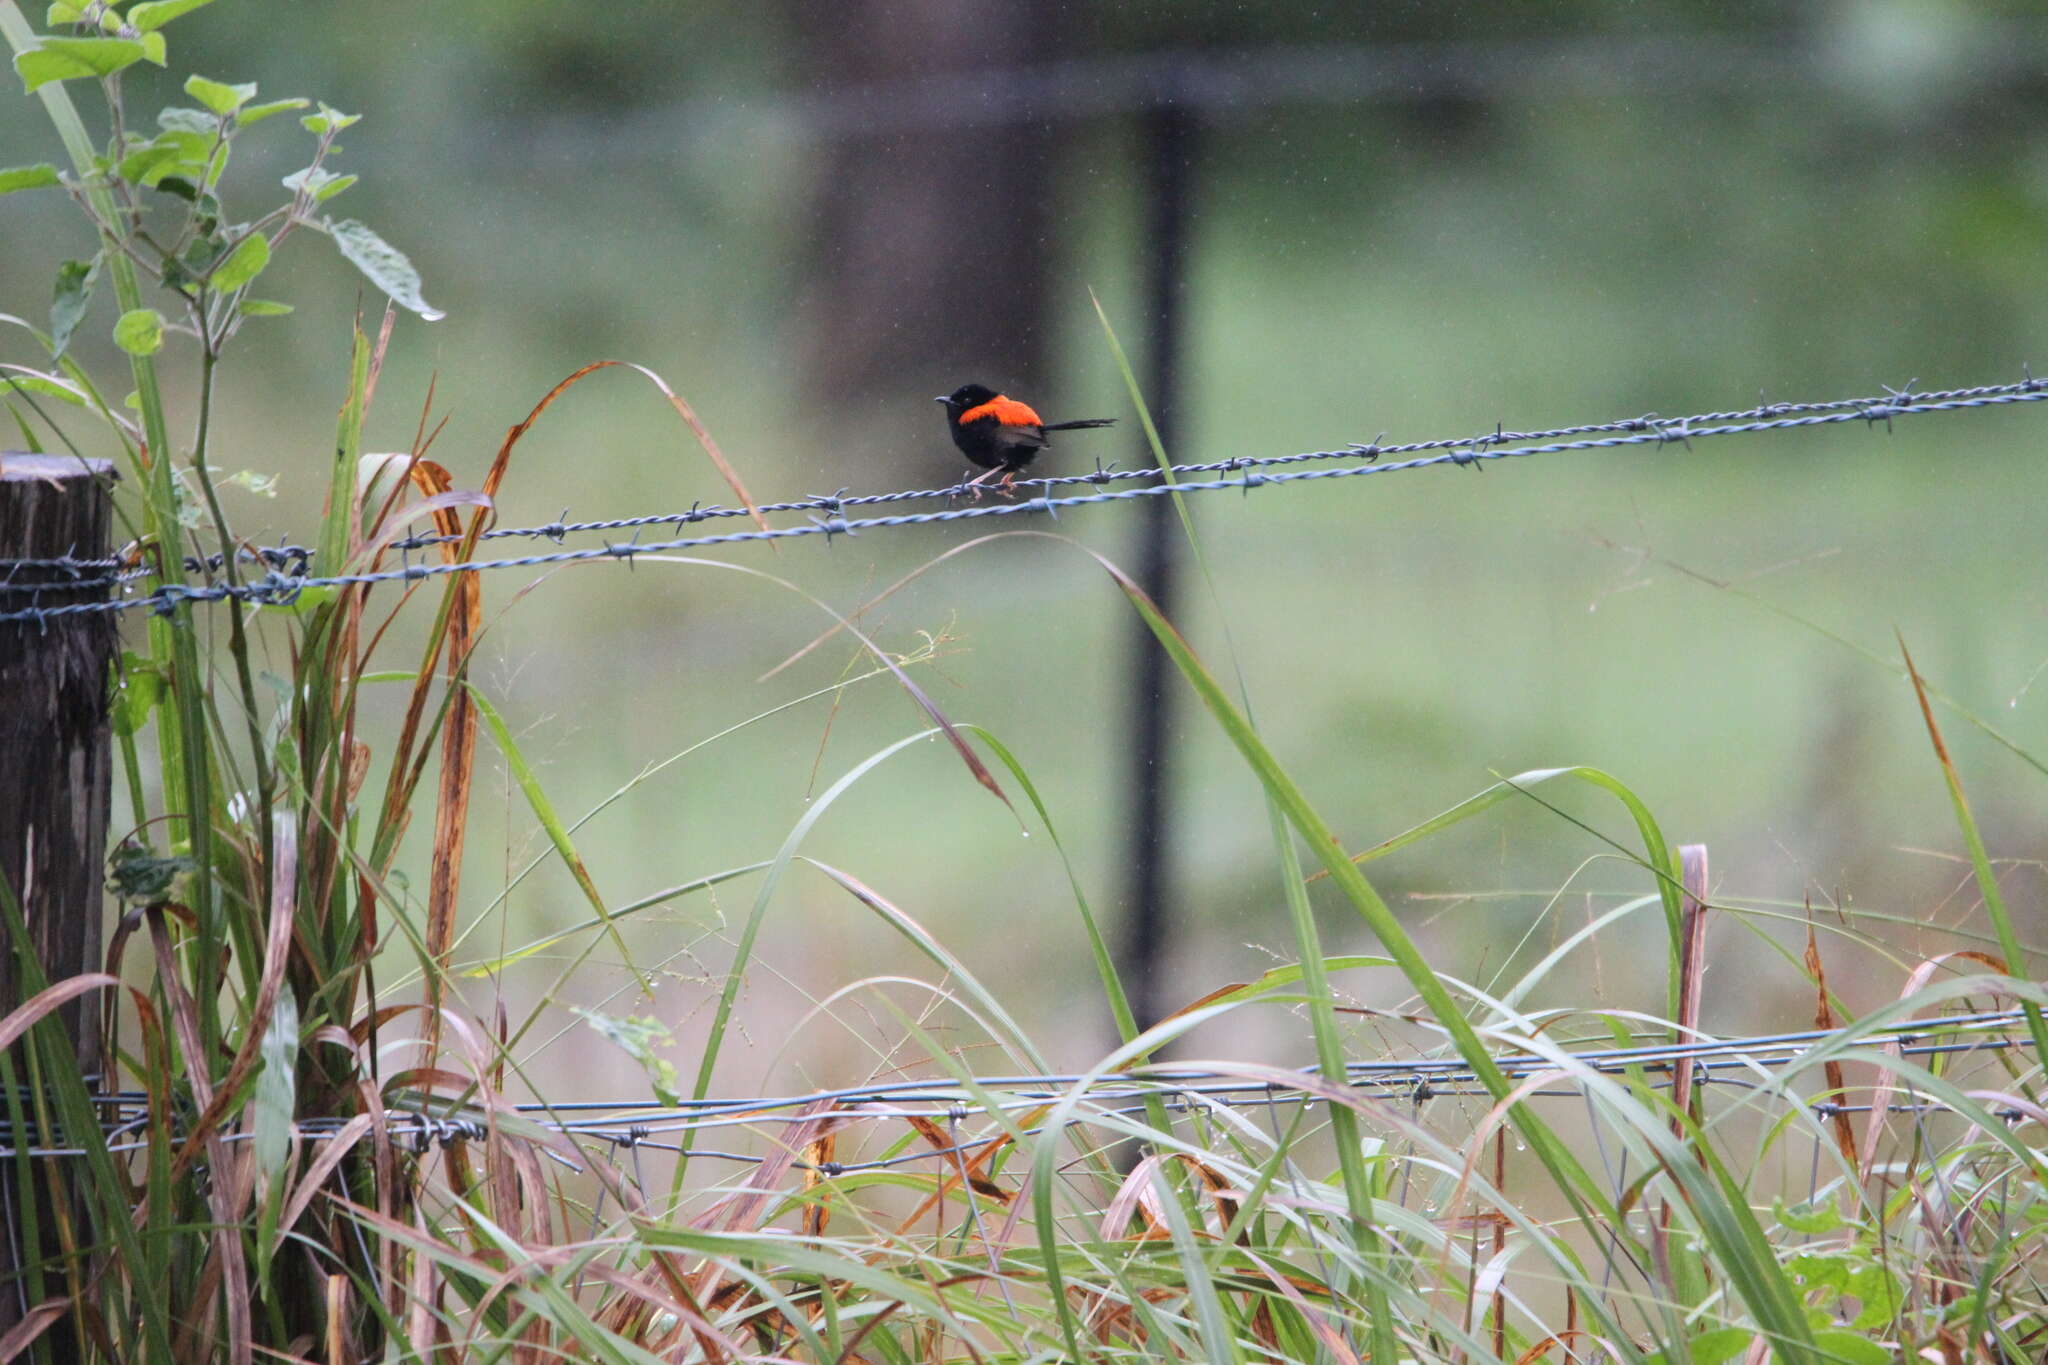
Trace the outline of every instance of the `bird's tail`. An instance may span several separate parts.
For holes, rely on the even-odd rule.
[[[1099,428],[1114,426],[1116,419],[1085,419],[1052,424],[1046,424],[1042,428],[1045,432]]]

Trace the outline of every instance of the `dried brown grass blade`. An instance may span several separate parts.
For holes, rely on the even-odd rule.
[[[478,708],[462,684],[468,651],[464,650],[459,663],[451,656],[449,684],[455,691],[443,729],[441,778],[437,803],[425,948],[438,969],[445,969],[454,936],[463,851],[466,843],[468,809],[472,791],[473,762],[478,736]],[[439,970],[428,975],[429,1003],[439,1006],[443,990]],[[464,629],[465,646],[474,629]]]
[[[740,1189],[720,1201],[698,1220],[700,1227],[722,1222],[727,1231],[753,1230],[767,1206],[777,1195],[786,1171],[819,1136],[851,1120],[835,1113],[836,1101],[820,1098],[798,1111],[796,1119],[749,1176]],[[689,1292],[695,1300],[714,1304],[731,1285],[717,1287],[724,1269],[716,1260],[706,1260]]]
[[[1534,1365],[1547,1357],[1553,1346],[1565,1347],[1568,1359],[1577,1358],[1571,1353],[1570,1344],[1576,1340],[1594,1340],[1589,1334],[1579,1330],[1569,1329],[1544,1338],[1531,1346],[1515,1359],[1514,1365]]]
[[[595,372],[612,367],[632,369],[654,384],[686,424],[723,479],[762,530],[769,529],[767,522],[736,472],[693,409],[653,370],[633,362],[602,360],[585,365],[556,384],[534,407],[526,418],[509,430],[483,487],[486,493],[494,495],[502,478],[513,448],[545,411],[568,389]]]
[[[1149,1186],[1153,1175],[1166,1159],[1163,1153],[1150,1153],[1135,1164],[1122,1181],[1104,1211],[1100,1225],[1100,1235],[1106,1240],[1159,1240],[1170,1236],[1169,1231],[1158,1224],[1153,1206],[1141,1197]],[[1133,1215],[1143,1216],[1145,1224],[1143,1231],[1135,1234],[1127,1232]]]
[[[1848,1169],[1857,1169],[1857,1156],[1853,1128],[1843,1106],[1846,1082],[1841,1062],[1832,1058],[1824,1063],[1824,1075],[1830,1095],[1830,1125],[1837,1147]],[[1829,1031],[1836,1027],[1823,964],[1813,926],[1810,900],[1806,908],[1808,919],[1804,959],[1806,968],[1817,989],[1817,1002],[1814,1023],[1816,1030]]]
[[[45,1301],[32,1309],[0,1337],[0,1362],[12,1361],[31,1345],[52,1324],[67,1314],[70,1308],[70,1300],[63,1298],[54,1298]]]
[[[1359,1365],[1358,1358],[1343,1337],[1316,1312],[1303,1293],[1290,1280],[1249,1250],[1243,1250],[1238,1253],[1243,1256],[1287,1299],[1333,1359],[1341,1365]]]
[[[284,1203],[278,1222],[278,1238],[283,1238],[296,1225],[329,1176],[360,1140],[371,1133],[374,1122],[369,1114],[358,1114],[321,1144],[318,1157],[310,1164]]]
[[[385,311],[380,324],[378,337],[372,352],[367,369],[363,405],[366,414],[371,407],[383,365],[386,358],[396,319],[395,306],[387,300]],[[360,327],[360,313],[356,324]]]
[[[804,1148],[802,1159],[805,1164],[800,1187],[805,1194],[812,1194],[828,1179],[820,1168],[833,1163],[836,1150],[836,1134],[829,1131],[821,1134]],[[830,1218],[830,1202],[822,1197],[804,1204],[801,1217],[803,1235],[814,1238],[822,1237]]]
[[[336,1365],[351,1358],[345,1337],[349,1291],[347,1275],[337,1273],[328,1275],[325,1284],[325,1298],[327,1329],[325,1343],[328,1363]]]
[[[1704,948],[1708,861],[1706,845],[1687,844],[1680,847],[1682,891],[1678,1037],[1682,1043],[1697,1039],[1705,959]],[[1690,1056],[1679,1056],[1673,1067],[1674,1135],[1683,1140],[1687,1132],[1682,1117],[1691,1112],[1694,1066]]]
[[[420,775],[413,756],[435,676],[449,641],[445,634],[437,634],[428,641],[426,654],[413,685],[393,753],[379,828],[401,831],[410,818],[410,803]],[[452,563],[469,556],[482,530],[489,501],[479,509],[466,534],[453,506],[437,506],[433,512],[436,533],[447,536],[463,535],[461,542],[444,542],[438,548],[443,563]],[[430,460],[416,459],[408,466],[408,477],[429,502],[452,492],[452,477],[444,467]],[[450,620],[469,614],[462,607],[477,590],[473,575],[461,574],[450,586]],[[395,852],[398,840],[392,837],[389,844]]]
[[[102,973],[83,973],[49,985],[0,1019],[0,1051],[12,1046],[37,1022],[68,1002],[91,991],[108,988],[119,989],[123,984],[118,978]]]
[[[982,1168],[1011,1143],[1008,1132],[992,1138],[970,1158],[963,1162],[958,1160],[933,1193],[927,1196],[899,1225],[898,1233],[908,1233],[936,1206],[959,1187],[963,1173],[968,1180],[982,1179]],[[1020,1115],[1017,1126],[1020,1131],[1028,1131],[1050,1112],[1050,1105]],[[1021,1210],[1022,1204],[1012,1203],[1013,1210]]]
[[[378,533],[364,544],[358,561],[366,564],[374,560],[385,548],[408,532],[412,523],[424,515],[431,515],[438,535],[460,535],[460,524],[452,509],[459,507],[474,507],[489,509],[493,504],[484,493],[471,490],[449,489],[426,496],[422,501],[405,506],[398,515],[387,516],[380,521]],[[428,466],[438,469],[431,461],[422,461],[413,467]]]
[[[432,1259],[415,1250],[406,1252],[411,1259],[405,1284],[407,1337],[415,1359],[432,1360],[439,1318],[434,1309],[435,1272]],[[420,1242],[430,1237],[423,1212],[414,1210],[412,1233]],[[374,1224],[388,1221],[363,1209],[357,1216],[365,1217]],[[387,1236],[383,1241],[388,1245],[397,1246],[397,1239]]]
[[[294,812],[282,809],[274,815],[271,863],[271,913],[259,986],[241,1046],[184,1141],[173,1163],[174,1172],[182,1173],[202,1149],[216,1137],[215,1129],[227,1107],[244,1093],[244,1084],[257,1066],[284,978],[296,925],[296,893],[298,885],[298,828]]]
[[[726,483],[760,529],[768,530],[768,523],[731,464],[689,404],[671,389],[667,383],[651,369],[629,362],[612,362],[625,364],[644,376],[657,387],[689,428]]]
[[[1008,1205],[1013,1197],[1011,1192],[970,1168],[965,1161],[965,1152],[957,1149],[959,1145],[947,1132],[930,1119],[917,1114],[908,1114],[903,1117],[936,1151],[946,1155],[964,1176],[972,1189],[998,1203]]]

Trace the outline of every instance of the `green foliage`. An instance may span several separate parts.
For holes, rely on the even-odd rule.
[[[353,219],[322,223],[342,254],[396,303],[431,322],[445,315],[422,298],[420,278],[408,258],[359,221]],[[353,184],[353,177],[337,177],[318,182],[309,177],[301,182],[302,192],[319,202]]]
[[[614,1017],[592,1010],[577,1008],[573,1012],[586,1021],[594,1031],[632,1058],[643,1071],[657,1100],[666,1106],[682,1102],[682,1088],[678,1070],[672,1060],[662,1055],[662,1050],[672,1047],[675,1041],[671,1030],[658,1019],[638,1016]]]
[[[41,163],[36,165],[0,170],[0,194],[11,193],[19,190],[57,186],[60,182],[56,168],[48,163]]]
[[[143,357],[155,354],[163,345],[165,319],[153,309],[143,308],[127,311],[117,320],[113,332],[113,339],[122,350],[133,356]]]
[[[229,84],[211,80],[194,74],[186,79],[184,91],[217,117],[224,119],[232,117],[258,93],[255,83]]]
[[[29,93],[55,81],[106,77],[140,61],[149,60],[161,65],[164,60],[162,37],[152,34],[147,40],[97,37],[71,38],[45,38],[37,48],[15,55],[14,66]]]
[[[159,856],[147,844],[131,838],[120,845],[109,858],[109,890],[118,900],[140,906],[162,901],[171,895],[176,878],[195,869],[195,863],[187,856]]]

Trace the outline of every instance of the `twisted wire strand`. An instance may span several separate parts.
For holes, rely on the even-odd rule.
[[[1241,471],[1239,477],[1184,479],[1054,499],[1044,490],[1079,483],[1098,484],[1159,474],[1157,470],[1063,476],[1026,482],[1042,491],[1034,499],[849,520],[845,507],[949,495],[958,489],[916,490],[851,498],[838,495],[767,506],[764,510],[812,510],[805,525],[571,549],[500,559],[407,565],[394,569],[316,577],[274,569],[245,584],[165,585],[142,596],[0,611],[0,622],[43,622],[71,615],[123,612],[145,607],[169,617],[184,603],[211,603],[233,598],[259,605],[291,605],[305,589],[422,581],[452,574],[490,572],[609,560],[628,562],[637,556],[821,535],[828,537],[920,525],[1058,512],[1065,509],[1181,493],[1201,493],[1401,472],[1441,465],[1481,468],[1485,462],[1575,451],[1677,443],[1862,421],[1869,425],[1904,417],[2048,400],[2048,381],[2029,377],[2020,383],[1780,407],[1793,415],[1757,417],[1758,409],[1665,421],[1650,416],[1555,430],[1581,432],[1577,438],[1516,445],[1532,434],[1500,431],[1478,438],[1445,439],[1399,446],[1365,445],[1285,456],[1249,457],[1176,468],[1192,474]],[[1259,473],[1272,466],[1363,456],[1368,464]],[[639,524],[740,514],[743,509],[700,509]],[[1383,463],[1380,456],[1419,451],[1434,452]],[[554,539],[558,527],[520,528]],[[623,530],[627,521],[587,524]]]
[[[1899,391],[1882,397],[1767,404],[1749,409],[1701,413],[1666,419],[1652,413],[1633,418],[1528,431],[1496,430],[1465,438],[1441,438],[1409,443],[1371,443],[1277,456],[1246,456],[1215,462],[1171,466],[1176,477],[1361,457],[1371,460],[1449,450],[1481,451],[1496,445],[1548,442],[1613,432],[1669,432],[1675,440],[1696,426],[1745,420],[1764,420],[1824,412],[1861,413],[1895,403],[1940,403],[2048,390],[2048,381],[2029,378],[2016,383],[1924,392]],[[564,536],[703,522],[707,520],[750,515],[748,509],[714,504],[661,514],[486,530],[480,539],[533,538],[560,541]],[[831,512],[848,507],[884,505],[908,501],[958,498],[962,484],[857,495],[836,494],[758,505],[761,513]],[[1104,468],[1092,473],[1017,479],[1015,487],[1042,489],[1162,479],[1165,471],[1153,466],[1124,471]],[[461,536],[425,533],[392,542],[392,549],[419,549],[460,540]]]
[[[1087,1109],[1069,1118],[1070,1126],[1138,1113],[1159,1098],[1183,1107],[1314,1103],[1318,1095],[1210,1070],[1162,1066],[1109,1076],[1055,1075],[978,1077],[976,1089],[1000,1097],[988,1104],[958,1084],[924,1081],[883,1082],[784,1096],[737,1097],[671,1104],[642,1099],[516,1104],[506,1108],[539,1128],[626,1148],[644,1145],[685,1155],[753,1163],[763,1156],[659,1141],[657,1135],[807,1123],[822,1111],[869,1120],[912,1119],[961,1122],[979,1113],[1016,1113],[1055,1104],[1086,1084]],[[1721,1061],[1746,1073],[1788,1067],[1814,1046],[1849,1032],[1847,1026],[1761,1036],[1569,1051],[1575,1062],[1601,1074],[1643,1073],[1646,1083],[1665,1089],[1678,1061],[1695,1063],[1694,1084],[1747,1087],[1746,1076],[1708,1068]],[[2019,1009],[1923,1020],[1901,1020],[1869,1031],[1857,1041],[1871,1046],[1896,1045],[1899,1055],[1923,1057],[2020,1047],[2027,1041],[2012,1034],[2025,1020]],[[1346,1068],[1353,1085],[1387,1101],[1420,1106],[1434,1099],[1487,1096],[1476,1072],[1457,1057],[1354,1062]],[[477,1111],[445,1115],[398,1107],[383,1114],[386,1127],[424,1147],[487,1137],[491,1122]],[[97,1097],[114,1155],[146,1150],[150,1143],[135,1134],[150,1121],[147,1096],[137,1091]],[[930,1148],[866,1162],[818,1164],[827,1174],[882,1169],[972,1151],[989,1141],[986,1133],[945,1148]],[[1522,1080],[1559,1067],[1551,1058],[1523,1053],[1497,1056],[1494,1063],[1511,1079]],[[338,1116],[300,1118],[297,1133],[308,1140],[332,1139],[350,1120]],[[0,1146],[0,1156],[59,1157],[83,1155],[83,1148],[30,1146],[22,1152]],[[1816,1117],[1866,1111],[1871,1107],[1826,1100],[1811,1105]],[[1933,1112],[1947,1107],[1926,1099],[1888,1103],[1888,1112]],[[1531,1097],[1578,1097],[1579,1090],[1541,1087]],[[2008,1121],[2024,1117],[2019,1110],[1995,1110]],[[253,1133],[223,1134],[229,1142],[247,1140]]]

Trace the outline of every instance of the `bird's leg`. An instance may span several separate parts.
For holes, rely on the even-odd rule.
[[[999,467],[987,470],[978,476],[964,483],[959,487],[972,490],[972,500],[978,502],[982,496],[980,486],[990,479],[1006,472]],[[1005,480],[1006,486],[1010,477],[1006,474]]]

